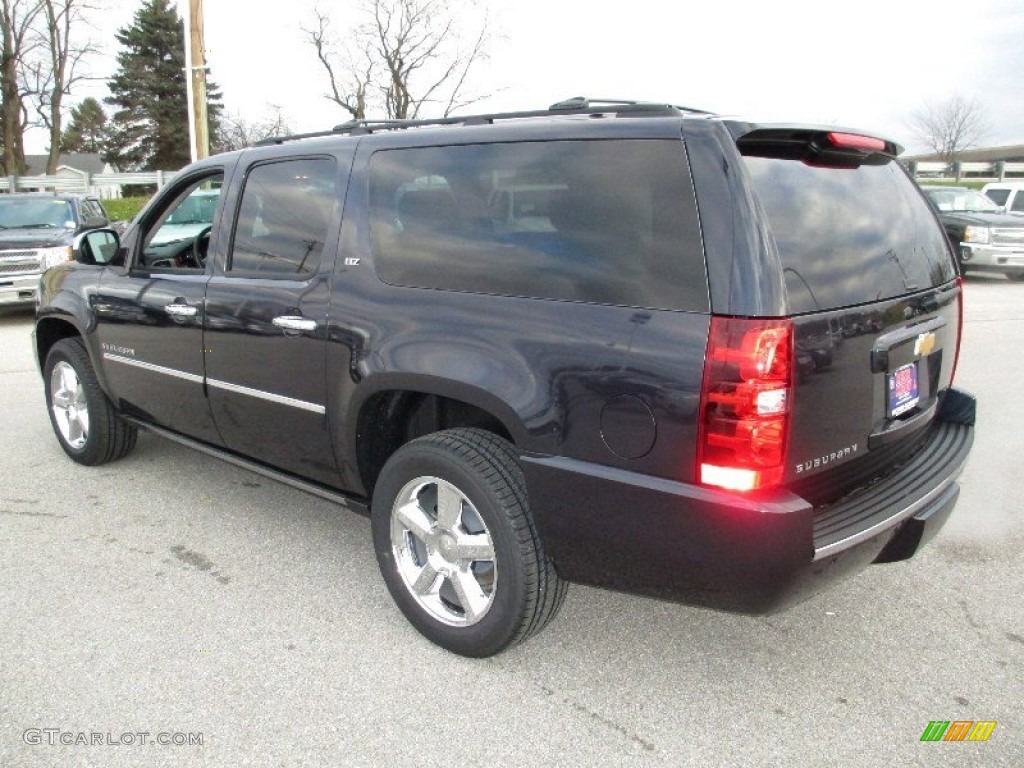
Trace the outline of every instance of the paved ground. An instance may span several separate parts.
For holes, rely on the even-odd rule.
[[[981,396],[980,428],[955,517],[926,553],[908,564],[875,567],[834,591],[768,620],[729,616],[574,586],[561,615],[541,636],[495,659],[474,662],[449,655],[423,641],[400,617],[378,576],[365,518],[148,435],[127,460],[91,471],[67,461],[51,435],[29,346],[30,314],[0,315],[0,384],[4,397],[0,475],[0,767],[24,766],[597,765],[1024,766],[1024,524],[1020,499],[1024,462],[1024,285],[976,278],[967,284],[967,329],[958,382]],[[988,743],[920,743],[929,720],[998,720]],[[202,745],[152,745],[161,734],[201,734]],[[60,745],[92,734],[125,744]]]

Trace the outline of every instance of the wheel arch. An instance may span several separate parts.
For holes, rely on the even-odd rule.
[[[41,373],[44,369],[47,356],[54,344],[63,339],[73,337],[81,337],[84,341],[84,336],[78,327],[66,317],[56,316],[49,316],[37,320],[34,334],[37,363]]]
[[[485,429],[520,447],[527,439],[526,428],[511,406],[493,394],[467,384],[426,376],[384,375],[375,378],[372,386],[364,386],[350,408],[344,455],[351,458],[349,470],[353,471],[361,492],[370,497],[384,463],[398,448],[412,440],[437,431],[461,427]]]
[[[47,355],[54,344],[63,339],[77,337],[81,339],[101,389],[111,398],[111,402],[117,402],[111,395],[104,368],[98,358],[98,352],[90,341],[89,337],[75,321],[75,316],[68,314],[50,314],[37,319],[34,331],[34,341],[37,364],[41,374],[44,372]]]

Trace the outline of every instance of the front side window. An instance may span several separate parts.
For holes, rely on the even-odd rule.
[[[204,269],[214,221],[215,203],[206,216],[199,217],[192,215],[196,198],[219,200],[219,193],[223,178],[223,172],[216,172],[177,187],[163,205],[150,215],[144,224],[143,245],[137,266],[143,268],[182,270],[200,270]]]
[[[506,143],[386,150],[375,152],[370,162],[370,206],[372,249],[378,275],[387,283],[404,286],[655,308],[707,311],[708,294],[696,209],[681,140],[600,140]]]
[[[993,189],[985,192],[985,195],[989,198],[996,204],[1000,206],[1005,206],[1009,195],[1009,190],[1005,189]]]
[[[333,158],[305,158],[275,162],[257,166],[248,173],[242,195],[227,273],[259,277],[290,277],[294,279],[304,279],[316,272],[320,263],[337,195],[337,169]]]

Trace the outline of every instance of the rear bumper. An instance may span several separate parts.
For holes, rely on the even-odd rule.
[[[0,275],[0,306],[25,305],[31,305],[37,302],[38,296],[38,288],[40,277],[39,273],[11,276]]]
[[[769,613],[801,600],[872,563],[909,558],[940,529],[950,515],[959,494],[957,479],[967,460],[973,440],[973,425],[946,421],[933,425],[927,444],[913,458],[888,477],[825,508],[814,509],[807,501],[784,489],[757,496],[743,496],[558,457],[522,457],[531,501],[544,543],[560,574],[569,580],[698,605],[747,613]]]

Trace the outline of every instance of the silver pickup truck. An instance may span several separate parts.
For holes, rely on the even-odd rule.
[[[26,193],[20,194],[0,195],[0,306],[32,305],[37,302],[39,276],[47,269],[72,258],[72,244],[76,235],[89,230],[109,226],[108,216],[97,198],[74,194]]]

